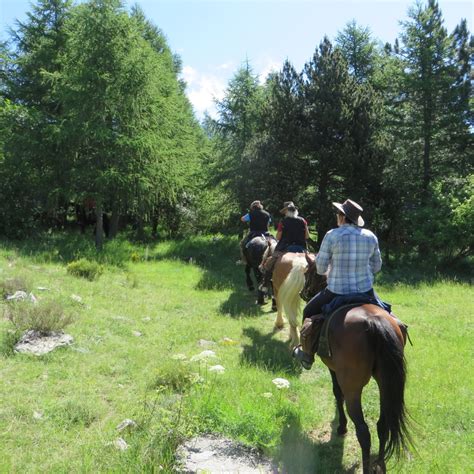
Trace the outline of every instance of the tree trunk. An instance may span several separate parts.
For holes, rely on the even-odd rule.
[[[97,202],[96,207],[96,226],[95,239],[96,249],[100,251],[101,249],[102,251],[104,235],[103,228],[103,211],[102,204],[101,204]]]
[[[119,222],[120,216],[119,212],[117,208],[113,208],[111,217],[110,222],[109,234],[109,238],[112,239],[116,237],[118,233]]]
[[[155,239],[157,238],[158,234],[157,227],[158,229],[159,220],[159,216],[157,211],[154,211],[152,219],[152,238]]]
[[[328,185],[329,179],[329,175],[327,169],[322,168],[319,176],[318,199],[319,203],[318,210],[318,218],[316,223],[317,237],[317,244],[318,248],[320,247],[323,239],[326,233],[329,229],[329,211],[327,208],[328,203],[327,194]]]
[[[137,218],[137,238],[140,242],[141,241],[145,240],[145,235],[144,226],[145,224],[142,210],[140,208]]]
[[[428,195],[428,189],[430,184],[431,178],[431,150],[432,128],[432,117],[433,113],[432,108],[432,102],[431,97],[428,97],[425,104],[424,109],[423,139],[424,140],[423,159],[423,186],[424,198],[426,199]]]

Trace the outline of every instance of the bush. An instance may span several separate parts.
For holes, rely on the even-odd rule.
[[[160,390],[161,389],[167,389],[179,393],[183,393],[189,389],[194,384],[199,382],[200,378],[199,374],[192,372],[188,366],[181,363],[165,363],[159,370],[149,388]]]
[[[30,290],[30,284],[22,277],[11,277],[13,278],[8,278],[0,282],[0,289],[1,295],[5,298],[9,295],[13,295],[17,291],[24,291],[28,293]]]
[[[92,281],[99,277],[103,271],[103,267],[96,262],[90,261],[86,259],[82,258],[72,262],[67,265],[67,272],[75,276],[85,278]]]
[[[11,322],[16,329],[20,331],[31,330],[35,330],[42,333],[47,333],[55,331],[60,331],[73,321],[73,317],[65,313],[61,304],[55,301],[44,302],[35,304],[29,301],[20,301],[7,304],[4,312],[5,317]]]

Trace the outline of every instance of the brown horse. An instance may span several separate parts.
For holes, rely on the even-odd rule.
[[[272,280],[274,296],[276,301],[277,311],[277,316],[275,322],[275,328],[280,329],[284,327],[283,315],[284,311],[289,321],[291,343],[293,347],[297,346],[300,340],[299,335],[298,326],[300,318],[300,308],[301,300],[300,293],[303,288],[305,282],[305,278],[304,274],[307,266],[306,258],[304,253],[295,253],[289,252],[282,255],[277,261],[274,268]]]
[[[363,474],[369,474],[371,465],[370,456],[371,442],[369,429],[364,419],[361,401],[362,390],[373,376],[379,386],[380,402],[380,415],[377,425],[379,444],[378,456],[375,466],[378,472],[386,473],[386,462],[393,454],[397,455],[411,443],[407,428],[407,417],[404,399],[404,393],[406,377],[406,369],[404,353],[405,337],[402,333],[396,319],[379,307],[371,304],[364,304],[353,308],[342,307],[335,313],[330,322],[328,336],[331,353],[331,358],[321,357],[324,363],[330,370],[339,417],[338,435],[347,433],[347,420],[344,410],[344,401],[348,413],[356,428],[356,433],[362,452]],[[305,276],[305,285],[301,295],[306,299],[314,294],[325,286],[325,277],[317,274],[314,261],[308,257],[308,266]]]

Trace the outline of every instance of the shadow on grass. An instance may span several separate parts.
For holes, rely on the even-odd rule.
[[[240,357],[241,364],[246,365],[250,365],[267,370],[278,373],[284,372],[288,374],[297,375],[302,372],[301,367],[292,359],[290,351],[289,344],[274,338],[275,332],[265,334],[252,327],[243,328],[243,335],[251,339],[251,343],[243,346],[243,350]]]
[[[268,307],[268,305],[263,307],[256,304],[256,296],[255,292],[249,292],[245,293],[246,290],[241,289],[240,291],[235,291],[230,294],[226,301],[221,304],[219,308],[220,312],[229,315],[234,318],[243,316],[254,317],[262,316],[264,313],[263,308]]]
[[[153,258],[157,260],[170,259],[178,259],[198,266],[203,270],[203,274],[196,286],[196,290],[232,290],[231,295],[220,305],[220,311],[233,317],[248,316],[259,316],[263,314],[262,308],[256,305],[256,292],[249,292],[245,284],[245,274],[244,267],[235,264],[239,257],[239,249],[238,240],[232,237],[224,238],[214,238],[196,237],[196,238],[179,241],[168,242],[167,249],[156,254]]]
[[[282,433],[280,449],[276,456],[280,464],[283,468],[283,473],[291,474],[324,473],[335,473],[354,474],[357,469],[357,464],[348,469],[343,467],[344,437],[337,436],[337,410],[331,426],[331,433],[323,439],[318,439],[317,436],[310,438],[307,434],[303,432],[299,418],[293,414],[289,414],[286,421],[284,429]]]

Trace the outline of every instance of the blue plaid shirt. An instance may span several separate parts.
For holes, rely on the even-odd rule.
[[[374,274],[381,269],[382,262],[377,237],[370,231],[353,225],[345,224],[337,228],[330,230],[323,239],[319,252],[316,257],[317,272],[324,275],[329,269],[327,280],[329,290],[334,293],[339,294],[360,293],[368,291],[373,287]]]

